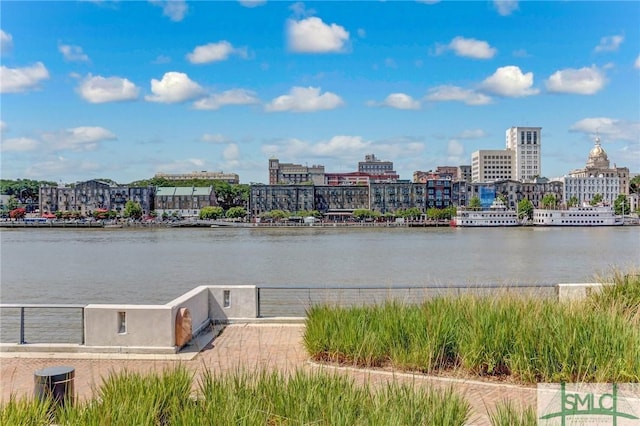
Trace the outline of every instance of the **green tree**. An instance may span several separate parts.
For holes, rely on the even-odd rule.
[[[247,212],[245,208],[243,207],[235,206],[237,207],[231,207],[231,208],[227,210],[226,215],[227,218],[243,218],[247,216]]]
[[[577,197],[578,196],[572,195],[569,199],[567,203],[568,207],[574,207],[578,205],[579,201]]]
[[[553,209],[556,207],[557,203],[556,195],[552,193],[548,193],[543,196],[541,203],[542,208],[547,209]]]
[[[206,206],[201,209],[199,214],[199,218],[202,219],[218,219],[224,215],[224,211],[222,207],[216,206]]]
[[[355,209],[353,213],[354,218],[358,220],[373,219],[378,217],[381,215],[378,213],[368,209]]]
[[[615,199],[614,204],[614,210],[616,215],[620,215],[629,214],[630,212],[630,206],[629,199],[623,194],[619,194],[617,198]]]
[[[506,206],[508,206],[508,200],[507,196],[503,194],[500,194],[496,197]]]
[[[602,194],[596,193],[591,200],[590,203],[591,206],[595,206],[601,203],[603,199],[603,198]]]
[[[142,207],[139,203],[132,200],[128,200],[125,205],[123,215],[129,218],[139,219],[142,217],[143,213]]]
[[[18,208],[19,207],[19,203],[17,198],[16,197],[12,195],[8,200],[7,204],[7,208],[10,210],[14,210]]]
[[[468,206],[470,209],[479,210],[483,207],[482,206],[480,198],[478,196],[474,196],[469,200],[469,204]]]
[[[518,202],[518,217],[521,219],[525,218],[532,219],[534,207],[531,201],[527,199],[522,199],[522,200]]]

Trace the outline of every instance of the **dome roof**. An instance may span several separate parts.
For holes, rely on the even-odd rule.
[[[589,159],[586,165],[593,167],[604,167],[609,168],[609,162],[607,154],[600,144],[600,138],[596,136],[595,145],[591,150],[589,154]]]

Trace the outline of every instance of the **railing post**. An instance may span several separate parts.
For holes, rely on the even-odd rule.
[[[26,343],[24,337],[24,307],[21,307],[20,310],[20,338],[19,340],[20,344],[24,344]]]
[[[84,317],[85,313],[84,311],[84,307],[82,307],[81,310],[81,345],[84,345],[85,343],[85,330]]]

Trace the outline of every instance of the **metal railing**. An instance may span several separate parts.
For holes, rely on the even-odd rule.
[[[257,292],[258,317],[274,317],[281,316],[304,317],[308,309],[315,305],[326,304],[337,306],[349,306],[381,303],[392,300],[402,303],[413,304],[421,303],[433,297],[442,296],[477,295],[488,296],[505,292],[520,295],[547,298],[557,297],[555,285],[515,285],[491,284],[475,285],[462,285],[428,286],[361,286],[347,287],[343,285],[329,285],[314,287],[290,285],[286,286],[272,285],[260,285]]]
[[[0,304],[0,311],[3,317],[7,314],[6,310],[19,309],[19,344],[26,344],[27,342],[25,338],[25,309],[34,309],[41,313],[45,310],[52,309],[58,310],[61,309],[78,309],[81,311],[80,320],[80,330],[81,328],[80,344],[84,344],[85,339],[84,326],[84,312],[85,304]],[[35,318],[39,317],[36,313]]]

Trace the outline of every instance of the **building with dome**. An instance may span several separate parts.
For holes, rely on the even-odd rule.
[[[595,143],[589,154],[588,159],[584,168],[571,171],[568,175],[563,178],[564,184],[564,191],[563,200],[566,204],[574,195],[578,200],[579,204],[590,202],[596,194],[601,194],[603,203],[612,205],[619,194],[629,195],[629,169],[625,167],[610,166],[610,162],[607,153],[601,145],[601,141],[598,135],[595,139]]]

